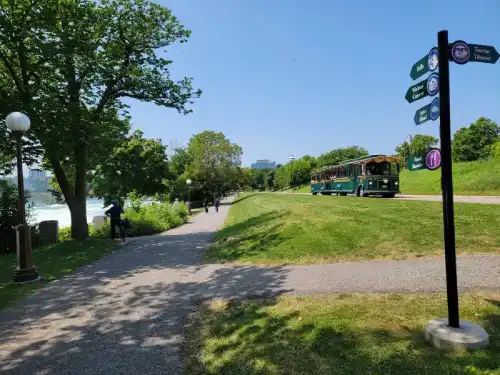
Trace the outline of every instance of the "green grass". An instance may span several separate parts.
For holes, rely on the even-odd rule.
[[[370,374],[374,375],[401,374],[407,375],[500,374],[500,295],[468,295],[461,296],[461,317],[481,324],[490,335],[490,348],[483,351],[455,353],[443,353],[432,348],[425,339],[423,329],[430,319],[447,316],[445,295],[351,295],[300,297],[283,297],[273,300],[258,300],[239,302],[218,301],[201,307],[192,319],[193,325],[189,328],[185,347],[187,375],[267,375]]]
[[[440,202],[410,201],[370,198],[295,195],[264,193],[266,194],[245,195],[233,204],[224,228],[218,232],[215,243],[207,253],[208,260],[214,261],[262,264],[303,264],[372,259],[401,259],[415,257],[441,255],[443,251],[442,206]],[[483,253],[500,254],[500,211],[497,205],[455,204],[457,254]]]
[[[500,195],[500,161],[492,159],[487,161],[460,163],[454,163],[453,170],[454,194],[459,195]],[[440,194],[440,179],[441,175],[440,170],[436,171],[431,171],[425,170],[409,172],[405,170],[400,173],[400,187],[403,194]]]
[[[110,252],[113,244],[111,240],[92,238],[82,242],[72,241],[67,241],[39,248],[33,250],[33,262],[44,280],[30,284],[14,284],[11,282],[16,263],[16,254],[8,254],[0,256],[0,309],[7,307],[15,301],[30,294],[44,285],[48,282],[58,279],[72,272],[77,268],[88,264],[100,258],[105,254]]]

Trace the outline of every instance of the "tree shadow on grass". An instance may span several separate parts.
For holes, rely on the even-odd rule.
[[[261,254],[266,251],[271,247],[287,239],[280,231],[281,225],[279,219],[288,213],[272,211],[261,215],[253,217],[241,222],[225,227],[217,233],[215,244],[210,247],[206,253],[207,261],[227,262],[236,261],[244,257],[251,257],[254,255]],[[277,224],[269,225],[274,222]]]
[[[221,205],[229,205],[236,204],[245,200],[258,194],[259,193],[247,193],[243,195],[236,196],[232,202],[222,202]]]
[[[492,336],[491,344],[488,350],[460,355],[446,354],[433,349],[425,339],[421,328],[397,327],[390,329],[355,328],[348,323],[328,325],[324,323],[309,322],[301,324],[299,318],[300,312],[276,313],[272,311],[277,299],[272,298],[259,301],[230,300],[226,306],[210,307],[206,304],[200,307],[188,331],[184,353],[187,360],[187,375],[227,375],[316,374],[419,374],[440,375],[473,373],[477,371],[498,371],[500,367],[500,313],[485,316],[482,323]],[[376,328],[378,322],[373,322]]]

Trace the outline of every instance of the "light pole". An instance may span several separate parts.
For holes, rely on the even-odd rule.
[[[22,153],[21,146],[22,136],[30,128],[30,120],[25,114],[18,112],[13,112],[8,115],[5,120],[7,128],[12,132],[16,139],[17,161],[18,193],[19,208],[18,215],[19,224],[16,228],[17,258],[18,265],[14,273],[14,281],[19,283],[35,281],[39,278],[38,272],[32,263],[32,254],[30,228],[26,222],[25,207],[25,203]]]
[[[191,210],[191,206],[190,195],[192,181],[191,179],[187,179],[186,183],[188,187],[188,214],[190,215],[192,214]]]
[[[410,146],[410,145],[412,141],[413,136],[410,134],[405,137],[403,142],[404,152],[404,166],[406,170],[407,168],[407,156],[406,147],[404,147],[406,142],[406,138],[408,138],[409,136],[410,142],[408,144],[408,148],[411,153]]]

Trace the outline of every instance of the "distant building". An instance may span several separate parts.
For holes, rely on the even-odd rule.
[[[24,186],[25,190],[28,190],[32,192],[46,192],[48,189],[48,182],[50,178],[44,170],[38,169],[30,169],[28,177],[24,176]],[[18,181],[16,176],[9,178],[9,179],[13,184],[17,186]]]
[[[293,155],[292,155],[289,157],[289,161],[292,162],[296,160],[296,157]]]
[[[262,169],[260,170],[267,169],[275,169],[276,167],[276,163],[266,159],[262,159],[264,160],[257,160],[256,163],[251,164],[251,169]]]

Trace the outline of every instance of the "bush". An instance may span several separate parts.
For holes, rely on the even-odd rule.
[[[18,215],[18,192],[17,187],[8,181],[0,180],[0,253],[15,252],[16,250],[16,232],[15,227],[19,224]],[[30,196],[28,190],[25,193],[25,200],[26,220],[29,222],[32,215],[32,211],[33,205],[28,203]]]
[[[135,205],[125,210],[123,217],[129,219],[132,227],[126,230],[127,236],[132,237],[156,234],[181,225],[187,221],[188,211],[185,203],[179,203],[175,206],[167,203],[155,204],[140,206]],[[102,228],[98,230],[92,225],[89,225],[89,233],[90,237],[99,238],[105,238],[109,237],[110,229],[109,219]],[[59,241],[64,241],[71,240],[71,227],[59,228]]]
[[[156,204],[152,204],[143,206],[138,210],[132,209],[127,209],[124,216],[131,221],[131,227],[126,233],[131,236],[138,236],[149,235],[162,232],[185,223],[188,213],[186,206],[182,203],[179,203],[175,206],[167,203],[161,204]]]

